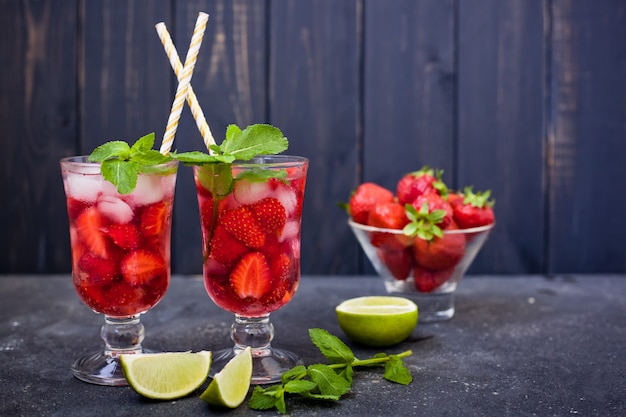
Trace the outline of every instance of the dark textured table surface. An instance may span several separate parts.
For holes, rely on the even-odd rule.
[[[461,282],[456,299],[457,314],[451,321],[434,324],[419,324],[410,339],[397,346],[383,350],[393,354],[411,348],[414,353],[406,361],[415,379],[408,387],[385,382],[379,369],[356,373],[352,392],[338,402],[322,403],[290,398],[286,405],[291,416],[572,416],[626,416],[626,276],[567,276],[551,278],[517,276],[513,277],[467,277]],[[257,412],[244,405],[232,411],[215,410],[194,395],[174,401],[160,402],[143,399],[127,387],[100,387],[73,378],[68,367],[74,358],[98,345],[102,317],[91,312],[76,297],[69,276],[0,276],[0,416],[197,416],[219,414],[238,416],[279,415],[274,411]],[[146,327],[145,347],[174,351],[215,350],[230,346],[229,329],[232,318],[209,301],[199,277],[174,277],[165,299],[141,319]],[[308,337],[307,328],[321,327],[345,339],[335,319],[334,306],[345,298],[384,293],[382,282],[376,277],[304,277],[293,302],[271,316],[276,330],[274,345],[299,352],[306,364],[324,361]],[[380,351],[349,344],[360,358]]]

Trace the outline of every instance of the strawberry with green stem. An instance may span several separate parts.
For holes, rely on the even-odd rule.
[[[491,224],[495,222],[495,216],[492,208],[496,200],[490,199],[491,191],[489,190],[482,192],[473,192],[473,187],[469,186],[464,188],[463,192],[459,198],[454,199],[451,203],[454,218],[458,226],[463,229],[483,226]]]
[[[434,193],[444,196],[447,194],[447,187],[442,180],[443,169],[435,171],[427,166],[423,166],[420,170],[406,174],[398,181],[396,189],[396,195],[400,204],[413,204],[420,195]]]

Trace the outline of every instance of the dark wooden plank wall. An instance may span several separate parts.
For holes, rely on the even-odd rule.
[[[491,188],[497,199],[498,226],[470,272],[488,274],[595,272],[626,273],[626,200],[623,196],[626,173],[626,3],[619,0],[393,0],[324,0],[88,1],[84,0],[36,1],[1,0],[0,4],[0,111],[1,138],[0,217],[6,221],[0,236],[0,273],[69,272],[69,238],[58,159],[71,154],[86,153],[106,139],[133,139],[153,130],[161,137],[177,84],[153,27],[159,20],[167,23],[180,55],[184,57],[198,11],[211,14],[192,82],[216,138],[221,139],[228,124],[273,123],[291,139],[290,153],[308,156],[311,162],[304,212],[302,271],[307,274],[354,274],[371,271],[335,203],[346,200],[351,189],[360,181],[375,181],[393,189],[399,176],[426,163],[444,169],[447,182],[454,187],[473,183],[477,189]],[[173,272],[198,273],[201,269],[198,217],[190,169],[184,167],[179,174],[173,235]],[[183,150],[201,149],[203,144],[188,110],[184,110],[174,147]]]

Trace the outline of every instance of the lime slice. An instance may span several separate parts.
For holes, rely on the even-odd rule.
[[[188,395],[198,388],[207,380],[212,358],[211,351],[201,351],[196,353],[186,352],[149,353],[141,354],[120,354],[120,360],[124,374],[130,386],[139,394],[152,399],[167,400],[179,398]]]
[[[415,328],[418,318],[418,306],[407,298],[387,296],[369,296],[350,299],[343,302],[336,307],[336,313],[339,324],[344,333],[355,342],[370,346],[383,347],[398,344],[407,338]]]
[[[220,372],[216,374],[206,390],[201,394],[200,398],[212,405],[230,408],[235,408],[242,404],[246,397],[251,383],[253,365],[252,360],[251,348],[247,347],[228,362]]]

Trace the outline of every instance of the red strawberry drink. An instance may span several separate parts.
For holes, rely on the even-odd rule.
[[[116,353],[116,345],[126,352],[141,351],[140,343],[143,336],[143,327],[139,322],[138,315],[147,311],[160,301],[168,288],[170,276],[170,231],[177,166],[176,161],[154,166],[151,173],[139,173],[134,191],[121,195],[113,184],[104,179],[100,171],[100,164],[88,162],[86,157],[72,157],[61,160],[63,180],[67,199],[72,257],[72,275],[74,286],[81,300],[94,311],[105,315],[107,324],[103,327],[103,337],[107,343],[107,348]],[[127,345],[118,334],[113,341],[106,333],[113,328],[106,327],[113,322],[131,323],[130,327],[136,327],[139,335]],[[107,382],[90,380],[90,376],[78,375],[80,379],[108,385],[119,385],[125,381]]]
[[[297,289],[300,277],[300,225],[308,162],[305,158],[277,155],[256,157],[250,161],[227,164],[208,164],[194,169],[200,214],[203,242],[203,269],[206,290],[213,301],[220,307],[236,314],[236,319],[232,334],[237,349],[249,344],[256,350],[255,356],[271,355],[269,344],[271,336],[268,314],[280,308],[290,301]],[[280,365],[269,375],[258,376],[263,373],[255,363],[254,383],[276,381],[284,371],[294,364]],[[249,328],[257,325],[260,329],[253,339],[240,336]],[[214,355],[213,373],[220,370],[220,353]],[[229,349],[224,355],[222,362],[231,356],[233,349]]]
[[[72,251],[72,275],[75,288],[82,301],[95,311],[113,317],[127,317],[146,312],[162,298],[168,288],[170,271],[170,239],[171,217],[176,176],[175,163],[171,163],[167,175],[139,175],[136,189],[128,195],[120,195],[112,184],[102,178],[99,171],[99,164],[79,163],[75,157],[62,163],[69,219]]]
[[[263,316],[281,307],[290,301],[297,288],[300,276],[300,224],[307,166],[301,163],[277,162],[262,167],[253,162],[232,165],[232,190],[223,196],[215,186],[220,182],[211,181],[214,177],[206,167],[194,169],[202,227],[205,287],[213,301],[223,309],[247,317]],[[249,174],[259,168],[281,173],[279,177],[263,178],[250,178]],[[289,160],[290,157],[275,156],[259,158],[274,161]]]

